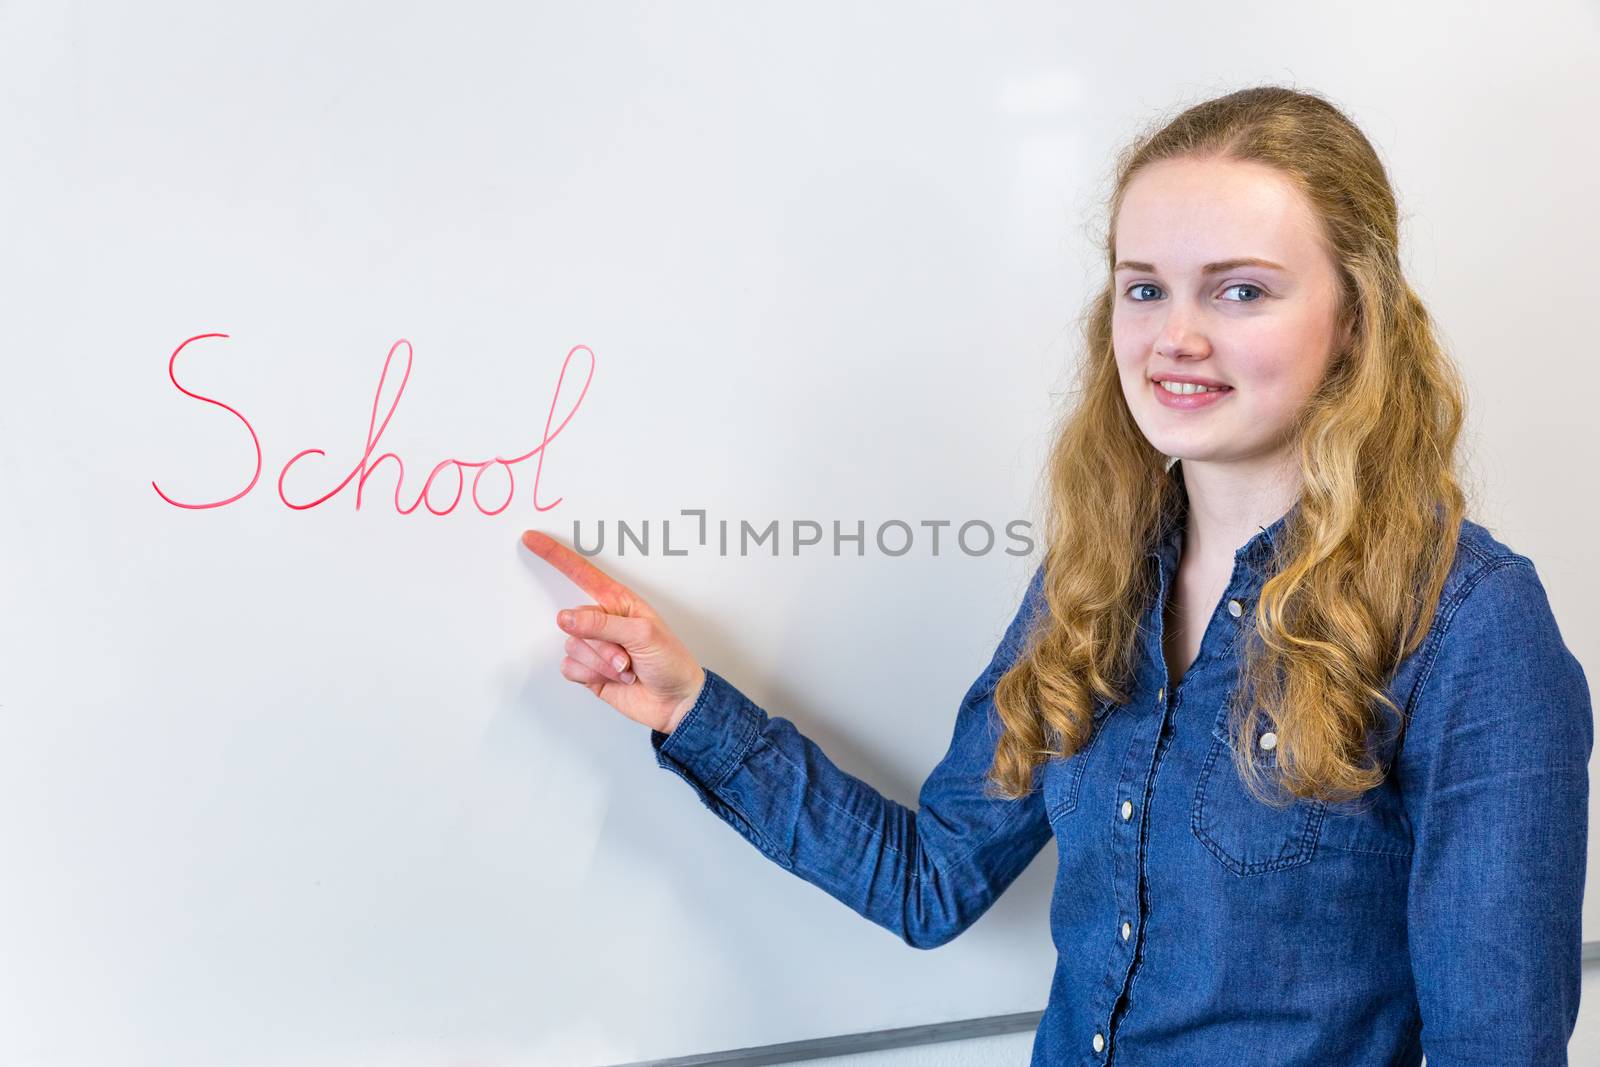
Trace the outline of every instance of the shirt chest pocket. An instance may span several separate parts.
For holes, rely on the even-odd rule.
[[[1201,764],[1192,804],[1191,831],[1222,866],[1242,877],[1286,870],[1309,862],[1316,850],[1326,811],[1326,802],[1298,798],[1278,808],[1252,796],[1240,778],[1231,751],[1224,711],[1212,726],[1209,750]],[[1275,737],[1263,731],[1251,748],[1251,756],[1270,788],[1276,769]]]
[[[1100,744],[1104,733],[1102,725],[1113,706],[1102,700],[1097,702],[1093,715],[1092,732],[1084,746],[1071,756],[1053,761],[1044,780],[1044,797],[1048,819],[1053,823],[1077,808],[1081,789],[1084,769]]]

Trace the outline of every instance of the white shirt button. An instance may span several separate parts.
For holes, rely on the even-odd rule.
[[[1243,610],[1240,601],[1231,598],[1228,602],[1228,610],[1231,616],[1237,618],[1241,616]]]
[[[1121,935],[1123,940],[1126,941],[1131,937],[1131,926],[1129,922],[1124,921],[1121,927]]]
[[[1132,811],[1132,806],[1131,801],[1123,800],[1121,807],[1121,814],[1124,821],[1131,819]]]
[[[1277,739],[1275,732],[1268,731],[1262,734],[1259,741],[1260,747],[1264,750],[1271,750],[1276,747]]]
[[[1095,1052],[1099,1052],[1103,1050],[1104,1046],[1104,1039],[1102,1033],[1096,1032],[1094,1035],[1092,1044]]]

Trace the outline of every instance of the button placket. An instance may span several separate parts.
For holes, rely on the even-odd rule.
[[[1097,1054],[1108,1049],[1117,1006],[1126,992],[1134,964],[1133,936],[1141,908],[1140,895],[1144,874],[1141,868],[1145,831],[1145,818],[1134,818],[1136,804],[1147,803],[1158,754],[1163,742],[1161,727],[1166,716],[1165,705],[1160,705],[1156,716],[1140,717],[1132,742],[1123,756],[1114,803],[1121,823],[1129,832],[1114,835],[1110,858],[1115,915],[1111,945],[1105,964],[1104,1002],[1097,995],[1093,1011],[1102,1021],[1102,1028],[1095,1034]]]
[[[1143,821],[1134,822],[1135,796],[1148,798],[1162,750],[1170,741],[1172,711],[1168,705],[1165,685],[1158,687],[1153,725],[1137,734],[1137,739],[1146,743],[1133,745],[1127,753],[1119,781],[1117,810],[1132,835],[1118,840],[1113,851],[1113,881],[1118,909],[1125,918],[1117,924],[1112,958],[1108,959],[1112,1018],[1108,1027],[1095,1033],[1093,1042],[1096,1053],[1103,1053],[1109,1044],[1108,1033],[1116,1024],[1114,1017],[1127,991],[1135,967],[1133,943],[1141,910],[1140,894],[1145,875],[1142,868],[1144,839],[1147,829]]]

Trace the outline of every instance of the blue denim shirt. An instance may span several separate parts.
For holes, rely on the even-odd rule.
[[[1274,539],[1282,533],[1287,514],[1241,547],[1193,663],[1173,687],[1161,652],[1163,613],[1181,552],[1181,524],[1168,527],[1148,561],[1159,569],[1160,595],[1145,617],[1142,656],[1127,704],[1097,708],[1095,730],[1081,751],[1043,766],[1032,794],[1009,802],[986,798],[983,786],[999,729],[991,691],[1019,652],[1042,599],[1038,570],[993,657],[960,701],[949,750],[924,783],[914,812],[838,768],[785,718],[769,716],[715,671],[672,735],[650,731],[657,762],[689,782],[705,805],[769,858],[920,949],[941,946],[974,924],[1055,835],[1058,861],[1049,919],[1058,959],[1033,1048],[1032,1064],[1414,1066],[1426,1051],[1428,1066],[1563,1064],[1579,1004],[1581,926],[1593,720],[1585,673],[1563,642],[1535,567],[1469,520],[1428,637],[1395,671],[1388,693],[1408,718],[1402,739],[1378,750],[1392,770],[1381,787],[1346,805],[1302,800],[1281,811],[1251,798],[1227,752],[1227,701]],[[1270,768],[1276,753],[1258,738],[1252,755]]]

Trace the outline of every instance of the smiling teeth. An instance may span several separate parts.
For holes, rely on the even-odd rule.
[[[1162,388],[1171,393],[1182,395],[1187,395],[1204,392],[1221,392],[1223,387],[1207,387],[1192,383],[1184,383],[1164,380],[1156,383]]]

